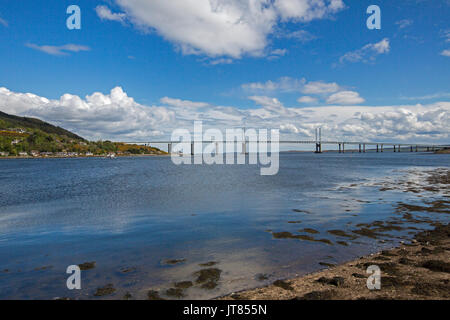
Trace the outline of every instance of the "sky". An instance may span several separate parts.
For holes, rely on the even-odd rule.
[[[186,128],[192,130],[194,120],[202,120],[205,127],[220,128],[244,128],[279,129],[283,139],[313,140],[315,128],[321,127],[325,139],[410,142],[415,143],[449,143],[450,107],[450,0],[406,0],[402,1],[372,0],[94,0],[49,1],[37,0],[3,0],[0,4],[0,111],[23,116],[37,117],[75,132],[89,139],[108,139],[116,141],[148,141],[169,138],[174,129]],[[371,5],[378,5],[381,13],[381,29],[368,29],[366,22],[370,15],[366,9]],[[66,12],[69,5],[78,5],[81,15],[81,29],[68,29],[66,21],[71,15]]]

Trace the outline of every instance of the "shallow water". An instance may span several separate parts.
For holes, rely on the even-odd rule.
[[[0,299],[49,299],[60,297],[91,299],[97,288],[112,283],[117,292],[104,298],[121,299],[127,291],[135,298],[145,298],[148,290],[158,290],[161,295],[176,282],[196,279],[195,272],[206,268],[198,265],[212,260],[222,272],[217,288],[205,289],[195,286],[184,291],[185,298],[210,298],[320,269],[319,262],[339,263],[379,249],[395,245],[407,232],[391,233],[391,237],[379,239],[363,237],[351,241],[326,233],[331,229],[349,230],[355,224],[392,218],[398,201],[410,203],[421,201],[421,197],[439,197],[435,194],[425,195],[392,190],[380,192],[380,181],[394,181],[399,177],[416,181],[421,179],[420,171],[449,166],[448,155],[416,153],[385,153],[324,154],[280,153],[280,170],[277,176],[260,176],[258,167],[253,165],[210,166],[204,165],[176,166],[166,157],[149,157],[108,159],[41,159],[0,161]],[[96,268],[82,272],[82,290],[69,291],[66,286],[67,266],[95,260]],[[269,231],[299,234],[298,229],[316,229],[319,234],[308,234],[316,239],[329,239],[332,244],[294,239],[275,239]],[[168,259],[186,259],[180,263],[172,265],[164,263]],[[337,240],[346,240],[349,246],[338,245]],[[448,214],[433,218],[448,221]],[[260,274],[265,274],[267,279],[258,280]]]

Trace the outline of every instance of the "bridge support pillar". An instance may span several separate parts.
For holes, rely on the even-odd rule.
[[[376,147],[376,151],[378,154],[379,150],[379,145],[377,143]]]
[[[361,153],[361,144],[359,144],[359,153]]]
[[[398,145],[398,152],[401,152],[401,145]]]
[[[410,146],[410,152],[413,152],[413,146]]]
[[[367,152],[366,151],[366,144],[363,144],[363,153]]]
[[[393,146],[393,151],[396,152],[396,145]]]
[[[322,148],[321,143],[316,143],[316,149],[315,153],[322,153]]]
[[[191,155],[194,155],[194,143],[191,143]]]
[[[345,153],[345,145],[346,144],[342,143],[342,153]]]
[[[427,152],[431,151],[430,150],[429,146],[428,148],[427,146]]]
[[[171,154],[172,152],[172,145],[170,142],[168,145],[168,153]]]
[[[246,155],[245,154],[247,153],[247,149],[246,142],[243,142],[242,145],[242,154]]]
[[[341,147],[342,147],[340,143],[339,144],[339,153],[341,153],[342,152]]]
[[[418,152],[418,146],[416,144],[415,151],[416,152]]]

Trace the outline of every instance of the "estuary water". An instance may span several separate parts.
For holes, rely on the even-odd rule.
[[[351,226],[392,217],[399,202],[417,203],[426,195],[395,190],[380,191],[380,183],[395,182],[396,178],[406,178],[418,182],[422,170],[449,167],[449,155],[418,153],[352,153],[340,154],[280,153],[280,172],[274,176],[261,176],[257,165],[174,165],[168,157],[135,157],[112,159],[91,158],[75,159],[34,159],[0,160],[0,299],[52,299],[56,298],[93,299],[97,289],[108,285],[116,290],[102,299],[121,299],[125,296],[145,300],[150,289],[165,298],[210,298],[270,283],[277,279],[292,277],[324,268],[324,263],[336,264],[384,248],[391,247],[409,236],[406,231],[384,238],[361,237],[352,241],[329,234],[330,229],[350,232]],[[82,290],[68,290],[66,267],[94,261],[96,267],[81,273]],[[215,269],[216,278],[211,286],[196,284],[199,270]],[[193,286],[174,296],[166,292],[180,281],[191,281]],[[309,235],[315,241],[275,237],[281,232]],[[443,215],[439,219],[449,219]]]

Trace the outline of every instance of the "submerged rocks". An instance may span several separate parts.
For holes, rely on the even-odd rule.
[[[92,269],[96,267],[96,262],[94,261],[90,262],[86,262],[79,265],[78,265],[80,269],[80,270],[84,271]]]
[[[182,258],[183,259],[167,259],[163,261],[163,264],[168,265],[173,265],[180,264],[186,262],[186,259]]]
[[[94,296],[98,297],[103,296],[109,295],[114,293],[116,290],[113,285],[114,284],[107,284],[106,286],[99,288],[98,288],[94,294]]]
[[[218,284],[222,270],[221,270],[217,268],[208,268],[210,269],[205,269],[198,271],[194,274],[197,278],[194,283],[201,285],[201,288],[206,289],[214,289]]]

